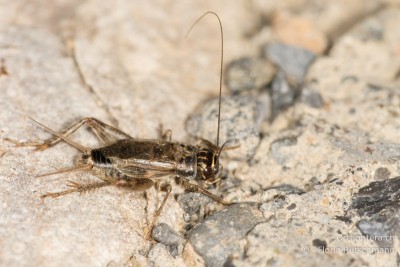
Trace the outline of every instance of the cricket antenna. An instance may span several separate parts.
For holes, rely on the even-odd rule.
[[[212,11],[209,11],[205,13],[194,22],[186,34],[185,37],[186,38],[199,21],[208,14],[212,14],[215,15],[219,22],[220,27],[221,39],[221,49],[220,68],[220,75],[219,94],[219,102],[218,115],[217,142],[216,144],[218,147],[219,143],[220,123],[221,106],[222,88],[222,84],[223,64],[223,46],[224,48],[223,41],[223,30],[221,21],[219,17],[216,13]]]

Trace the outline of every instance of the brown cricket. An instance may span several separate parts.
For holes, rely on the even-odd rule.
[[[76,148],[82,153],[76,161],[74,167],[62,169],[42,175],[39,177],[68,172],[83,171],[89,172],[94,176],[100,179],[100,181],[86,184],[68,181],[67,185],[70,189],[63,191],[44,194],[40,197],[58,197],[76,192],[84,192],[111,185],[125,188],[135,191],[144,191],[153,186],[160,191],[167,192],[160,206],[155,213],[150,229],[154,227],[161,212],[171,192],[170,182],[164,178],[175,178],[176,183],[182,186],[188,191],[201,193],[224,205],[229,205],[233,203],[224,200],[203,187],[204,184],[217,183],[222,167],[219,163],[219,158],[224,145],[219,146],[220,111],[221,107],[222,77],[223,53],[223,37],[222,24],[217,14],[209,11],[196,20],[188,32],[207,14],[212,14],[216,16],[219,22],[221,35],[221,54],[217,140],[216,144],[202,139],[198,145],[190,145],[171,141],[172,131],[168,130],[161,135],[161,139],[136,139],[116,128],[106,124],[94,118],[86,118],[82,119],[63,131],[57,132],[30,118],[30,119],[55,136],[44,141],[20,142],[7,139],[18,146],[32,146],[39,150],[44,150],[63,141]],[[93,131],[103,146],[95,149],[85,147],[71,140],[69,136],[84,125],[89,126]],[[190,180],[196,180],[199,184],[191,183]]]

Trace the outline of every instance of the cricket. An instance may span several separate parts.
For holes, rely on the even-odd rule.
[[[215,12],[208,11],[196,20],[190,28],[186,35],[187,36],[196,24],[207,15],[213,15],[218,19],[221,37],[221,48],[218,115],[216,144],[202,138],[197,145],[172,142],[172,130],[161,131],[161,139],[137,139],[112,126],[90,117],[82,119],[65,129],[59,132],[53,130],[32,118],[30,119],[52,135],[51,138],[41,141],[20,142],[8,139],[17,146],[26,146],[33,147],[37,150],[47,149],[61,142],[65,142],[81,152],[75,161],[73,166],[37,176],[41,177],[63,173],[78,172],[88,172],[99,180],[89,183],[83,183],[72,181],[67,181],[68,190],[56,192],[48,192],[42,195],[41,198],[51,197],[55,198],[74,193],[81,193],[108,186],[114,186],[135,191],[144,191],[154,186],[156,190],[166,193],[154,215],[150,230],[154,228],[171,192],[173,182],[190,192],[196,192],[206,195],[215,201],[224,205],[230,205],[234,203],[226,201],[206,189],[207,185],[219,182],[222,167],[219,161],[222,150],[235,148],[225,146],[226,142],[220,146],[219,140],[222,86],[223,50],[223,31],[221,20]],[[102,146],[94,149],[82,146],[71,139],[71,135],[84,125],[89,127],[98,139]]]

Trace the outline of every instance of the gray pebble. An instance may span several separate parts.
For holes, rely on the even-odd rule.
[[[301,91],[300,97],[300,101],[309,106],[315,108],[322,108],[324,103],[323,102],[322,96],[316,91],[307,86],[305,86]]]
[[[196,223],[200,220],[204,218],[205,214],[204,213],[204,206],[212,202],[214,200],[212,200],[208,197],[200,193],[191,192],[179,195],[178,199],[177,200],[180,206],[185,212],[186,213],[184,217],[185,221],[188,222],[196,222]]]
[[[279,164],[283,165],[291,156],[289,153],[285,153],[280,150],[284,147],[293,146],[297,144],[297,137],[284,137],[286,138],[279,139],[275,141],[271,144],[271,154],[275,161]]]
[[[220,138],[220,147],[224,142],[229,141],[228,146],[240,145],[238,148],[225,151],[228,158],[240,160],[247,160],[253,156],[260,141],[260,135],[259,133],[262,121],[269,115],[270,108],[269,97],[266,93],[257,97],[246,95],[241,95],[227,96],[222,98],[221,113]],[[204,138],[216,144],[217,132],[218,98],[214,98],[205,103],[205,104],[186,120],[186,128],[189,134],[197,138]]]
[[[384,222],[380,222],[375,220],[367,221],[369,220],[362,220],[357,223],[358,230],[359,229],[365,236],[370,237],[381,247],[384,248],[389,248],[393,247],[393,244],[394,236],[391,235],[391,227],[383,221]]]
[[[269,59],[275,64],[285,73],[291,84],[295,86],[300,85],[304,82],[304,79],[310,65],[316,57],[316,55],[310,51],[299,47],[291,46],[278,43],[273,43],[265,46],[264,51],[265,56]]]
[[[376,180],[385,180],[389,178],[390,176],[390,172],[387,168],[383,167],[382,167],[375,169],[374,178]]]
[[[224,76],[225,84],[231,92],[236,92],[250,90],[259,88],[270,83],[275,74],[275,68],[271,63],[264,59],[245,57],[234,60],[229,63],[226,68]]]
[[[283,72],[278,72],[272,83],[270,92],[271,96],[271,120],[273,120],[281,111],[286,109],[294,103],[295,99],[296,92],[293,87],[291,87],[287,81]]]
[[[243,203],[233,205],[219,212],[214,214],[201,224],[194,228],[190,233],[189,240],[198,254],[205,260],[206,266],[223,266],[229,259],[232,254],[241,255],[244,249],[243,242],[239,242],[246,237],[247,233],[257,225],[257,224],[266,221],[261,212],[258,208],[258,204],[254,203]]]
[[[184,243],[184,238],[178,233],[172,229],[169,225],[164,223],[160,223],[153,229],[152,234],[153,239],[162,244],[169,246],[177,247],[179,245]]]

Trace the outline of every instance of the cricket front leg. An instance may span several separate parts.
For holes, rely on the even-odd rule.
[[[145,235],[147,240],[152,241],[153,241],[152,237],[151,235],[154,228],[157,223],[159,217],[163,209],[172,190],[172,189],[171,185],[167,183],[157,182],[156,182],[155,186],[156,190],[164,192],[166,192],[166,193],[161,204],[154,214],[152,222],[149,228],[145,230]]]
[[[89,126],[93,131],[97,137],[104,145],[122,139],[128,139],[132,137],[118,129],[104,123],[94,118],[89,117],[82,119],[59,133],[65,137],[68,137],[84,125]],[[18,146],[30,146],[35,147],[36,150],[43,150],[55,145],[63,140],[59,137],[55,136],[43,141],[37,141],[19,142],[15,140],[7,138],[5,140],[10,142]]]
[[[160,215],[164,207],[169,196],[171,192],[172,188],[170,184],[166,183],[157,182],[155,185],[156,189],[159,191],[166,192],[166,193],[162,202],[160,206],[155,213],[153,219],[150,229],[152,230],[157,222],[158,218]]]
[[[224,205],[231,205],[236,203],[226,201],[221,198],[218,196],[212,193],[206,189],[198,185],[190,183],[187,179],[180,177],[177,178],[177,183],[181,185],[187,190],[191,192],[197,192],[205,195],[209,197],[215,201],[220,203]]]

